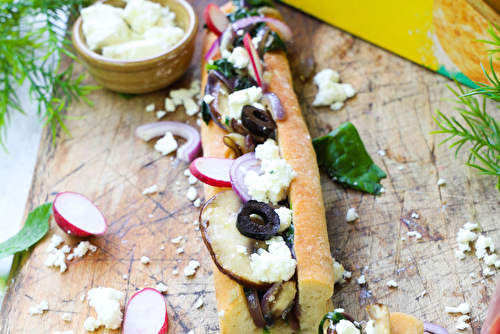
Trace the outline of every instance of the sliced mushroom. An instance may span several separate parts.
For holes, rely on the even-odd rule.
[[[250,135],[244,136],[238,133],[231,133],[223,137],[223,141],[235,154],[236,158],[247,153],[254,151],[255,145]]]
[[[214,262],[221,272],[241,285],[259,290],[267,290],[271,284],[262,282],[255,276],[250,266],[251,261],[250,254],[254,253],[256,249],[262,248],[267,249],[265,242],[249,238],[241,234],[236,227],[236,223],[237,215],[243,205],[238,195],[232,189],[219,193],[209,200],[202,209],[200,216],[202,237],[209,251]],[[241,249],[246,246],[246,254],[238,252],[237,249]]]
[[[261,305],[263,314],[266,321],[270,327],[280,317],[285,318],[286,316],[292,308],[294,303],[297,290],[295,281],[288,281],[283,283],[279,282],[272,285],[270,289],[266,292],[262,299]]]
[[[211,105],[212,114],[212,118],[217,125],[223,129],[230,132],[231,126],[231,119],[232,119],[229,115],[229,109],[228,100],[229,88],[225,84],[219,81],[215,85],[213,91],[214,100]]]
[[[257,290],[248,288],[243,288],[247,299],[247,305],[253,321],[256,327],[265,328],[267,324],[264,318],[258,296]]]
[[[389,309],[386,305],[380,304],[369,304],[366,308],[368,314],[371,320],[375,320],[375,334],[391,334],[390,325],[390,314]]]

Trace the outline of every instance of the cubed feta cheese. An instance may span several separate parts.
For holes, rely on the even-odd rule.
[[[250,61],[249,55],[245,48],[244,48],[240,46],[236,47],[228,58],[228,62],[232,63],[233,67],[239,69],[243,69],[247,67]]]
[[[268,250],[260,249],[259,252],[251,255],[251,261],[250,265],[254,274],[260,281],[271,283],[281,281],[286,281],[292,277],[295,272],[296,264],[296,260],[292,258],[290,250],[284,241],[282,237],[274,237],[265,241],[268,246]]]
[[[292,221],[293,211],[285,207],[281,207],[277,209],[275,209],[275,212],[279,215],[280,225],[278,232],[283,232],[289,228],[291,224]]]
[[[147,264],[150,263],[150,258],[146,256],[142,256],[140,260],[143,264]]]
[[[130,26],[132,30],[140,34],[145,33],[149,29],[153,27],[158,21],[162,15],[162,8],[160,4],[151,1],[141,0],[133,0],[128,2],[123,12],[123,16],[125,20]]]
[[[194,275],[196,272],[196,270],[200,265],[199,261],[191,260],[186,268],[184,268],[184,275],[188,277]]]
[[[365,275],[361,275],[358,279],[358,284],[361,285],[365,284],[366,283],[366,279]]]
[[[154,146],[154,149],[161,153],[164,156],[169,154],[176,150],[178,148],[178,144],[173,135],[171,132],[167,132],[164,137],[158,140]]]
[[[247,105],[251,105],[256,102],[260,100],[262,96],[262,88],[253,86],[252,87],[245,89],[240,90],[233,93],[229,95],[228,99],[229,111],[229,116],[237,120],[241,119],[241,114],[243,106]]]
[[[198,196],[196,189],[197,188],[191,187],[188,190],[186,197],[192,202],[196,200]]]
[[[356,209],[354,208],[349,208],[346,215],[346,221],[348,222],[352,222],[359,218],[359,216],[356,212]]]

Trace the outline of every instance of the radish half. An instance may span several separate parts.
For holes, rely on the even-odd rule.
[[[235,160],[233,159],[215,158],[205,157],[201,157],[196,159],[190,164],[189,169],[192,175],[202,182],[209,185],[217,187],[231,187],[230,172],[231,166]]]
[[[127,305],[123,325],[123,334],[166,334],[168,327],[168,318],[166,301],[162,294],[157,290],[150,288],[144,288],[132,296]]]
[[[70,192],[62,192],[57,195],[53,202],[53,212],[55,221],[62,230],[68,234],[80,237],[84,237],[94,235],[100,235],[105,233],[108,227],[105,217],[103,215],[93,202],[83,195],[78,193]]]
[[[210,3],[204,10],[204,16],[207,26],[212,32],[218,36],[222,35],[222,34],[227,27],[229,23],[228,19],[216,4]]]

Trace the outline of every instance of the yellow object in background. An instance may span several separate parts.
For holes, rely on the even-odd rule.
[[[429,0],[411,1],[389,0],[357,0],[353,1],[331,0],[280,0],[337,27],[412,61],[451,78],[455,78],[465,84],[474,87],[473,81],[485,81],[480,63],[489,68],[489,60],[487,50],[491,48],[486,44],[475,40],[481,39],[492,40],[487,31],[489,23],[465,0]],[[500,63],[496,60],[495,68],[500,71]]]

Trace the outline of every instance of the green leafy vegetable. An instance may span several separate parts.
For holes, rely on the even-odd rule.
[[[342,320],[347,320],[341,313],[334,311],[330,312],[327,312],[322,319],[319,325],[318,330],[318,334],[322,334],[324,333],[324,329],[323,329],[325,321],[328,320],[329,320],[335,324],[339,323],[341,319]]]
[[[14,111],[23,112],[16,89],[26,81],[30,88],[30,95],[37,103],[37,112],[44,125],[50,124],[54,141],[58,126],[68,133],[63,121],[69,118],[62,113],[75,101],[82,100],[91,105],[91,101],[85,96],[91,91],[100,87],[84,85],[83,81],[85,77],[83,74],[75,78],[71,64],[65,69],[61,69],[66,61],[63,55],[76,59],[71,49],[71,42],[68,36],[70,32],[63,28],[67,23],[65,18],[72,14],[78,15],[78,8],[92,3],[87,0],[49,0],[43,1],[27,0],[9,1],[0,1],[0,144],[5,150],[5,128],[8,123],[10,113]]]
[[[270,334],[271,333],[269,329],[265,328],[263,330],[263,334]]]
[[[284,232],[285,237],[285,241],[289,244],[293,246],[294,244],[294,226],[292,223],[289,228]]]
[[[253,9],[249,10],[243,7],[239,7],[236,11],[227,15],[228,19],[231,23],[233,23],[238,20],[244,18],[254,16],[260,16],[260,15],[257,10]]]
[[[207,71],[214,70],[216,70],[220,72],[227,78],[238,75],[237,74],[233,66],[226,58],[222,58],[213,62],[213,64],[207,64],[206,67]]]
[[[237,79],[234,90],[236,91],[246,89],[256,85],[257,84],[253,83],[251,79],[247,76],[243,76]]]
[[[15,236],[0,244],[0,259],[1,259],[27,249],[40,240],[47,232],[49,228],[49,220],[52,214],[52,203],[45,203],[30,212],[23,227]]]
[[[373,161],[365,150],[363,143],[356,129],[350,122],[346,122],[325,136],[313,139],[313,144],[318,160],[318,165],[326,168],[330,176],[336,181],[348,187],[374,194],[379,194],[382,187],[379,180],[386,177],[385,172],[373,163]]]
[[[281,50],[286,52],[286,48],[285,44],[278,34],[276,32],[272,31],[271,31],[268,38],[273,38],[273,39],[269,46],[265,46],[263,50],[264,53],[271,51],[277,50]]]
[[[202,101],[201,112],[202,118],[206,125],[208,126],[211,119],[211,110],[209,105],[204,101]]]
[[[241,8],[245,7],[246,4],[251,5],[249,6],[254,7],[256,8],[265,6],[274,7],[274,5],[272,1],[270,0],[233,0],[233,4],[238,7]]]
[[[435,121],[441,129],[430,133],[435,134],[445,134],[449,136],[440,145],[452,140],[454,142],[448,147],[455,148],[455,158],[463,146],[468,142],[471,146],[466,165],[478,169],[480,175],[489,175],[498,177],[496,188],[500,191],[500,123],[486,111],[486,101],[491,100],[500,104],[500,81],[494,69],[491,56],[500,51],[500,28],[496,25],[489,27],[488,32],[494,41],[480,40],[497,48],[488,51],[490,55],[490,73],[481,65],[488,83],[473,82],[479,87],[468,92],[464,91],[455,79],[458,91],[447,86],[457,98],[450,100],[458,105],[453,109],[458,110],[463,121],[462,123],[454,117],[447,117],[441,111],[436,111]],[[477,96],[483,97],[482,102],[478,101]]]

